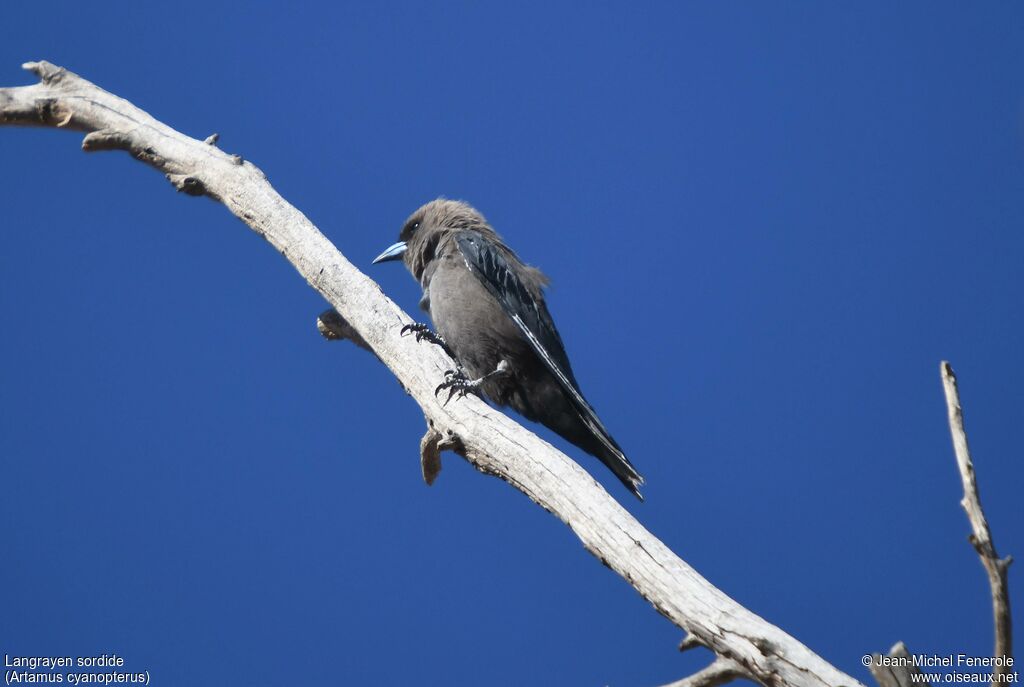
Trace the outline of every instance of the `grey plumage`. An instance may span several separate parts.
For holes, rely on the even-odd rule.
[[[582,395],[557,330],[545,304],[543,290],[549,281],[539,270],[521,262],[479,212],[467,204],[440,198],[421,207],[408,218],[397,242],[375,259],[374,263],[401,259],[424,289],[420,306],[429,313],[436,329],[457,362],[474,380],[452,377],[442,385],[464,390],[475,387],[497,406],[509,406],[527,418],[543,424],[603,462],[633,494],[642,499],[639,488],[643,480]]]

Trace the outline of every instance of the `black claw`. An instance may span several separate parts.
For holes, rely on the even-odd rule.
[[[431,329],[429,326],[423,323],[411,323],[403,326],[400,332],[400,336],[404,336],[411,332],[415,334],[416,341],[419,342],[426,340],[443,348],[450,356],[454,357],[451,351],[442,337]]]
[[[448,389],[449,393],[443,405],[446,405],[457,393],[461,399],[465,397],[468,393],[476,388],[477,384],[468,378],[464,371],[460,369],[450,370],[445,372],[445,381],[438,385],[435,391],[435,397],[444,389]]]
[[[400,332],[401,337],[411,332],[414,332],[418,343],[420,341],[424,338],[431,338],[434,334],[425,323],[414,323],[403,326]]]

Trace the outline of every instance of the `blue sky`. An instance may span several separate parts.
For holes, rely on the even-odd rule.
[[[418,205],[440,195],[466,199],[484,212],[522,257],[551,275],[550,304],[584,391],[647,480],[647,503],[636,504],[597,461],[543,432],[587,468],[651,530],[720,588],[862,681],[861,655],[904,639],[915,652],[986,655],[992,648],[986,576],[969,544],[938,374],[939,360],[951,359],[959,375],[983,498],[1000,553],[1023,555],[1024,337],[1024,9],[1018,3],[665,3],[557,3],[222,4],[184,9],[150,3],[5,4],[0,11],[0,84],[30,83],[20,63],[41,58],[66,66],[198,139],[219,131],[223,149],[244,155],[408,312],[415,313],[419,289],[400,266],[369,264]],[[270,247],[216,204],[176,194],[161,177],[123,154],[82,154],[78,134],[1,128],[4,248],[0,253],[0,480],[4,563],[0,568],[0,652],[16,655],[117,653],[162,684],[658,685],[697,670],[709,656],[674,651],[681,633],[587,553],[567,529],[506,485],[449,456],[434,488],[422,485],[417,454],[423,416],[384,367],[352,345],[323,342],[312,323],[325,304]]]

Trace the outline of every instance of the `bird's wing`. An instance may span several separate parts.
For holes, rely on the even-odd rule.
[[[603,425],[592,408],[580,393],[560,337],[544,302],[531,294],[501,250],[477,232],[466,230],[456,234],[455,241],[468,268],[497,300],[506,314],[511,318],[538,356],[563,388],[581,418],[594,434],[611,452],[620,456],[638,481],[642,483],[642,479],[625,458],[621,449]]]

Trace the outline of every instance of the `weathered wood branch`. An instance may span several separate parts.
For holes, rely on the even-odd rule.
[[[880,654],[873,654],[869,668],[880,687],[929,687],[929,683],[921,675],[919,668],[911,663],[911,656],[903,642],[899,642],[888,652],[888,657],[897,660],[893,661],[883,661]]]
[[[692,635],[688,634],[679,642],[678,649],[681,653],[689,650],[703,646],[699,639]]]
[[[1011,558],[1000,559],[996,553],[987,520],[982,509],[973,465],[965,431],[956,378],[951,365],[944,360],[939,366],[947,405],[948,419],[958,466],[964,490],[964,496],[961,502],[972,528],[969,540],[979,555],[989,578],[992,599],[995,631],[995,643],[994,658],[1001,659],[993,669],[992,687],[1010,682],[1008,678],[1013,671],[1004,659],[1012,657],[1012,641],[1007,572]],[[911,655],[903,642],[897,642],[887,656],[896,661],[883,661],[880,654],[873,654],[869,669],[881,687],[904,687],[919,686],[928,687],[928,683],[911,660]]]
[[[749,675],[733,660],[723,657],[719,657],[708,666],[692,675],[665,685],[662,687],[716,687],[741,678],[749,679]]]
[[[1001,560],[996,552],[988,523],[981,504],[973,463],[968,444],[955,374],[950,364],[943,360],[940,368],[947,405],[949,425],[964,492],[961,504],[966,513],[972,529],[969,539],[979,556],[988,576],[991,592],[994,622],[994,658],[1012,657],[1012,631],[1008,584],[1008,568],[1013,559],[1009,556]],[[1003,684],[1014,669],[1000,660],[1002,664],[995,667],[992,685]]]
[[[859,684],[778,628],[745,609],[708,582],[643,527],[577,464],[501,413],[472,396],[444,406],[434,397],[434,389],[452,362],[437,346],[416,345],[414,337],[400,337],[400,328],[412,320],[336,249],[301,212],[286,202],[252,163],[217,149],[214,136],[202,142],[179,133],[132,105],[70,72],[44,61],[24,65],[42,81],[30,86],[0,89],[0,124],[48,126],[86,132],[82,145],[86,151],[123,150],[165,174],[177,190],[218,200],[282,254],[392,372],[420,406],[429,426],[423,449],[424,470],[439,468],[439,452],[450,448],[482,472],[500,477],[567,524],[592,554],[625,579],[664,616],[718,654],[733,661],[756,681],[775,687],[853,687]]]

